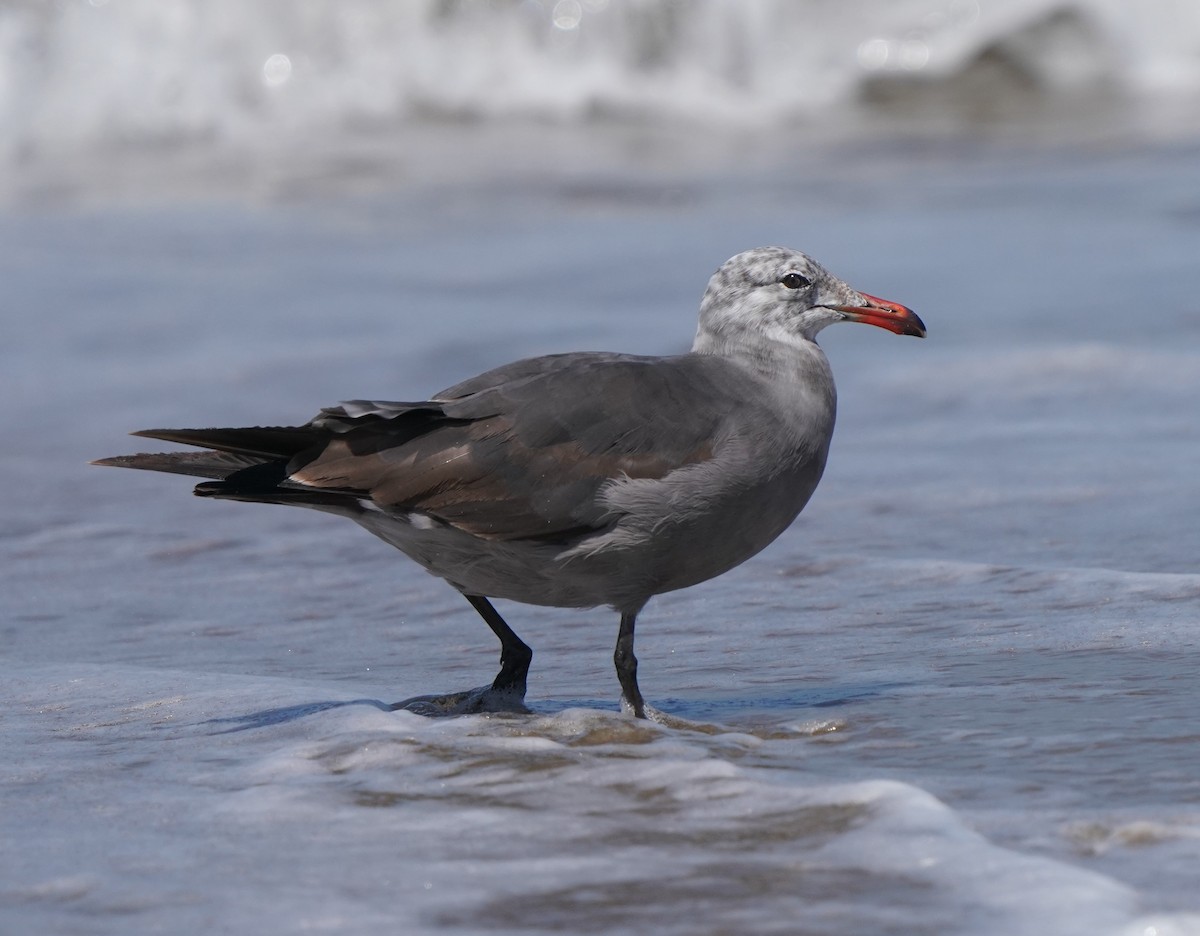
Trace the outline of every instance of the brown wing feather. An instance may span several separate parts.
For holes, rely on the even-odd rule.
[[[605,525],[604,507],[596,501],[599,489],[612,479],[623,477],[656,478],[684,464],[710,457],[711,448],[701,443],[687,460],[667,460],[645,453],[590,454],[577,443],[561,442],[536,448],[523,444],[507,416],[498,416],[466,424],[436,429],[397,448],[354,454],[347,439],[333,439],[321,455],[290,476],[292,480],[309,486],[368,492],[374,502],[385,509],[423,512],[477,536],[501,539],[545,538],[586,528],[599,529]]]
[[[728,429],[725,407],[713,399],[700,406],[697,398],[712,394],[704,363],[691,356],[674,360],[579,355],[569,368],[558,357],[539,378],[534,362],[522,362],[520,379],[443,404],[445,421],[393,445],[388,420],[378,418],[335,436],[319,455],[291,474],[291,480],[311,487],[361,491],[386,510],[423,512],[475,535],[499,539],[545,538],[605,527],[611,520],[597,495],[605,485],[619,478],[659,478],[683,466],[711,458],[720,435]]]

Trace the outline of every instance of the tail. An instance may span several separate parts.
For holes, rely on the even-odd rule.
[[[156,439],[201,447],[207,451],[135,454],[95,460],[90,464],[158,471],[214,479],[222,482],[239,471],[274,462],[289,463],[298,454],[322,445],[329,437],[329,433],[307,426],[303,427],[269,427],[194,429],[157,429],[134,432],[134,436]]]
[[[311,426],[297,427],[269,427],[194,429],[160,429],[137,431],[131,435],[205,447],[202,451],[134,454],[94,460],[94,465],[150,470],[210,479],[194,488],[197,496],[253,502],[289,504],[326,509],[358,511],[358,495],[350,492],[310,489],[287,481],[288,475],[321,452],[331,435],[329,431]]]
[[[141,430],[132,435],[199,447],[203,451],[129,455],[96,460],[91,464],[166,472],[212,479],[195,487],[195,495],[250,502],[292,504],[358,517],[364,510],[361,501],[370,497],[369,491],[331,486],[319,488],[290,480],[293,475],[324,452],[333,438],[344,439],[353,454],[365,453],[397,446],[443,425],[461,425],[466,421],[447,417],[439,403],[397,403],[355,401],[324,410],[312,423],[296,427],[268,427]]]

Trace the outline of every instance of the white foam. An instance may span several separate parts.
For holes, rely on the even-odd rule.
[[[17,687],[7,740],[55,767],[61,786],[37,808],[40,837],[0,896],[43,907],[60,925],[77,913],[100,913],[94,932],[120,932],[129,920],[100,912],[121,905],[136,909],[140,920],[188,926],[199,915],[231,931],[246,932],[261,919],[268,894],[276,931],[291,931],[325,919],[355,931],[387,917],[399,928],[428,926],[433,919],[473,928],[499,918],[502,932],[599,916],[617,929],[644,927],[659,932],[695,932],[698,919],[751,932],[776,926],[802,909],[840,930],[859,931],[871,921],[893,931],[937,919],[956,932],[979,934],[1045,931],[1073,935],[1133,932],[1137,903],[1127,888],[1100,874],[998,847],[926,791],[895,781],[824,783],[799,772],[737,764],[716,734],[640,725],[614,713],[575,709],[552,717],[430,720],[362,705],[294,709],[292,716],[225,734],[211,715],[252,705],[255,696],[304,699],[313,691],[227,677],[171,678],[171,719],[155,731],[140,697],[164,698],[166,674],[132,668],[32,667]],[[55,695],[68,745],[45,734],[36,711]],[[29,841],[11,809],[4,842]],[[1185,933],[1187,918],[1164,916],[1154,925]],[[95,759],[107,749],[118,761],[100,766]],[[47,687],[87,683],[69,694]],[[183,874],[190,898],[178,903]],[[71,844],[86,835],[86,850]]]

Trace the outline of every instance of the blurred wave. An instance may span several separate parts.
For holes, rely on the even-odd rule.
[[[133,149],[271,152],[302,141],[306,148],[335,151],[349,142],[429,124],[496,123],[516,118],[551,125],[678,123],[716,128],[921,119],[954,128],[1049,108],[1103,123],[1164,109],[1163,128],[1200,128],[1200,5],[1157,0],[878,0],[832,3],[817,0],[498,0],[265,0],[251,4],[233,0],[9,0],[0,3],[0,164],[15,169],[53,156],[80,159]]]

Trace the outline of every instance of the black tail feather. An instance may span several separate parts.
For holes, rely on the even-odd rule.
[[[244,502],[300,506],[331,511],[344,515],[351,516],[364,512],[359,497],[348,493],[285,487],[271,488],[245,488],[223,482],[204,482],[194,487],[195,496]]]
[[[330,435],[328,431],[310,426],[295,427],[265,427],[186,429],[155,429],[136,431],[132,435],[212,449],[219,451],[267,459],[280,458],[285,460],[328,439]]]

